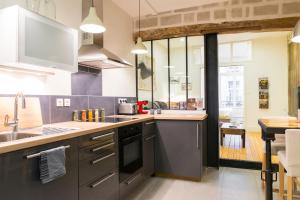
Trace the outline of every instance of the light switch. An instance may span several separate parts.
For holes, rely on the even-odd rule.
[[[69,98],[65,98],[64,101],[64,106],[66,107],[70,107],[71,105],[71,100]]]
[[[56,106],[59,107],[63,107],[63,99],[61,98],[57,98],[56,101]]]

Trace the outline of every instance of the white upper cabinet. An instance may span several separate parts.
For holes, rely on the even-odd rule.
[[[72,72],[78,72],[78,63],[77,59],[78,55],[78,31],[61,24],[55,21],[17,6],[13,6],[11,7],[0,10],[0,65],[5,66],[44,71],[54,68],[65,70]]]

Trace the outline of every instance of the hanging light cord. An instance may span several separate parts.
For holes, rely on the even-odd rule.
[[[140,0],[139,1],[139,38],[140,36]]]
[[[92,3],[92,7],[94,7],[94,0],[91,0]]]

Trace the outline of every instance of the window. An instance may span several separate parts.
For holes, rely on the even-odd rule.
[[[147,46],[149,52],[146,57],[142,55],[138,56],[137,63],[138,98],[138,100],[146,100],[150,102],[148,108],[155,108],[179,110],[199,110],[204,108],[205,90],[204,48],[204,36],[193,36],[191,37],[184,37],[168,39],[148,41],[143,43]],[[146,72],[147,77],[143,72]]]
[[[250,41],[243,41],[245,42],[240,42],[232,43],[232,61],[235,62],[246,61],[251,60],[251,53],[252,45]]]
[[[238,121],[242,122],[243,121],[244,113],[244,106],[243,108],[244,102],[244,67],[242,66],[229,66],[225,67],[220,67],[219,70],[219,91],[220,89],[219,96],[219,102],[220,114],[222,115],[226,115],[230,116],[233,120],[234,121]]]
[[[218,55],[219,53],[219,63],[222,65],[234,62],[250,61],[252,57],[252,42],[250,41],[243,41],[239,42],[227,43],[219,44],[218,48],[219,50]]]

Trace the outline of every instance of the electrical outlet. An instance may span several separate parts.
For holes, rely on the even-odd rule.
[[[127,103],[127,98],[118,98],[118,102],[119,104],[122,103]]]
[[[56,106],[59,107],[63,107],[63,99],[61,98],[57,98],[56,101]]]
[[[69,98],[65,98],[64,101],[64,106],[66,107],[70,107],[71,105],[71,100]]]

